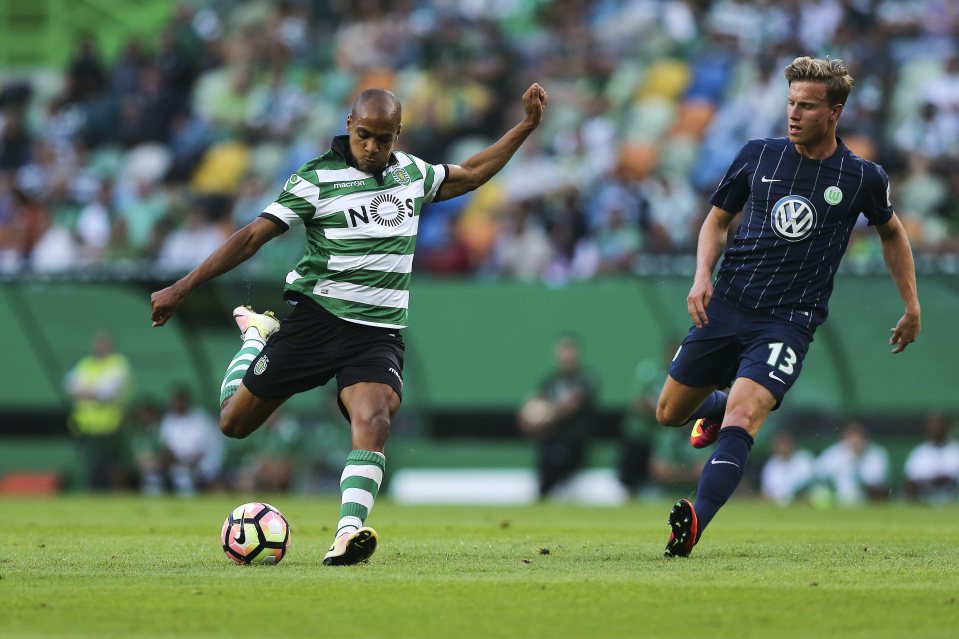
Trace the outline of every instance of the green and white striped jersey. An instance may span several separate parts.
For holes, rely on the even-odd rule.
[[[434,199],[448,173],[446,165],[433,165],[406,153],[395,152],[381,176],[364,172],[351,164],[347,136],[338,136],[327,153],[305,163],[287,180],[281,195],[260,214],[286,227],[302,223],[306,232],[305,254],[286,278],[285,292],[306,295],[331,313],[347,321],[388,328],[406,328],[408,321],[409,286],[421,207]]]

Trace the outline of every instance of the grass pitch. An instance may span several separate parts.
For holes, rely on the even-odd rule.
[[[0,499],[4,522],[0,528],[0,637],[357,637],[365,639],[508,637],[739,637],[956,637],[959,631],[959,506],[932,508],[894,504],[857,510],[816,510],[803,506],[784,508],[737,499],[722,510],[690,558],[662,560],[669,503],[635,503],[617,509],[552,504],[506,508],[397,506],[381,498],[368,522],[380,532],[380,548],[368,564],[337,569],[322,566],[338,506],[336,501],[295,496],[258,497],[279,507],[293,526],[290,554],[278,566],[240,567],[227,560],[219,546],[220,526],[230,510],[250,496],[217,496],[189,500],[75,496],[58,499]]]

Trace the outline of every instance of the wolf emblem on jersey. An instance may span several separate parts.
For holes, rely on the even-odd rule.
[[[836,186],[829,186],[824,192],[823,197],[826,202],[831,205],[837,205],[842,201],[843,195],[841,189]]]
[[[816,218],[816,212],[812,203],[806,198],[795,195],[791,195],[782,198],[774,205],[772,213],[772,227],[777,236],[791,242],[803,240],[810,235],[815,224]]]

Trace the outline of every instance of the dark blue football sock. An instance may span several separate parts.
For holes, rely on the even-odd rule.
[[[746,469],[747,458],[754,441],[746,430],[737,426],[721,428],[714,453],[707,462],[701,474],[698,486],[698,492],[694,506],[697,518],[699,537],[718,511],[735,491]]]
[[[705,417],[721,421],[724,415],[727,403],[728,393],[724,391],[716,390],[711,393],[706,399],[692,414],[690,421]]]

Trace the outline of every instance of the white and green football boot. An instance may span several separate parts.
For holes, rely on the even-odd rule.
[[[374,529],[367,527],[363,527],[351,533],[345,533],[336,538],[324,558],[323,563],[329,566],[338,566],[353,565],[367,560],[375,552],[377,545],[377,535]]]
[[[254,328],[258,332],[264,342],[274,333],[279,329],[280,324],[273,311],[266,311],[262,314],[254,312],[250,306],[239,306],[233,310],[233,316],[240,330],[241,338],[245,338],[248,328]]]

